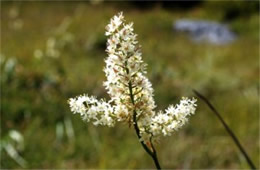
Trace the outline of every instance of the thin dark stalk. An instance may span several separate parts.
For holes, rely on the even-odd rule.
[[[157,168],[157,169],[161,169],[160,165],[158,160],[156,151],[151,140],[151,139],[150,137],[150,141],[152,149],[154,154],[153,159]]]
[[[226,123],[220,114],[215,108],[209,101],[209,100],[197,91],[195,90],[193,90],[193,91],[200,99],[204,101],[207,105],[217,117],[225,128],[225,129],[233,140],[236,145],[239,149],[240,151],[247,161],[248,165],[252,168],[250,169],[256,169],[256,168],[252,161],[249,157],[247,153],[240,143],[238,139],[233,132]]]
[[[150,142],[153,150],[152,152],[143,141],[140,141],[140,142],[145,150],[152,158],[157,169],[159,170],[161,169],[157,156],[155,148],[153,146],[152,142]],[[141,139],[140,132],[140,131],[137,124],[136,117],[136,111],[134,114],[134,124],[135,130],[139,140]]]
[[[136,117],[136,113],[134,110],[134,115],[133,119],[134,123],[134,127],[139,140],[141,139],[140,132],[140,131],[137,124]],[[153,157],[153,152],[148,148],[146,144],[145,145],[143,141],[140,141],[140,142],[147,153],[152,157]]]
[[[144,149],[152,158],[154,162],[157,169],[159,170],[161,169],[157,156],[155,148],[153,146],[152,141],[150,141],[153,151],[152,149],[152,152],[144,142],[140,140],[141,138],[140,134],[140,130],[137,123],[137,114],[135,109],[134,108],[133,119],[134,127],[138,138],[141,144]],[[128,87],[129,87],[129,91],[132,104],[135,105],[134,96],[132,90],[132,86],[131,82],[129,82]]]

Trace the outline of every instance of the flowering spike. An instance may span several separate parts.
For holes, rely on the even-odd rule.
[[[89,121],[92,120],[94,125],[106,125],[110,127],[115,125],[115,121],[113,117],[114,115],[113,111],[113,107],[103,99],[99,101],[94,97],[92,96],[90,97],[86,95],[81,95],[83,96],[77,96],[79,97],[69,99],[68,102],[70,106],[71,110],[74,114],[77,113],[78,113],[82,116],[83,120]]]
[[[98,101],[96,98],[85,95],[70,99],[69,100],[69,104],[73,113],[79,113],[82,117],[88,121],[94,121],[93,125],[102,125],[113,126],[116,121],[124,121],[134,125],[134,121],[136,117],[141,139],[141,140],[148,144],[151,140],[158,140],[160,136],[169,136],[173,132],[177,130],[187,122],[188,116],[195,113],[196,107],[196,99],[183,98],[177,106],[169,106],[164,113],[160,111],[156,113],[155,110],[156,106],[153,97],[153,90],[152,85],[146,76],[146,65],[143,61],[141,56],[140,47],[137,40],[137,34],[134,34],[133,23],[126,24],[122,12],[110,19],[110,23],[106,27],[105,35],[108,36],[106,53],[107,52],[108,56],[105,60],[106,65],[104,71],[107,79],[103,84],[111,99],[108,103],[103,100]]]

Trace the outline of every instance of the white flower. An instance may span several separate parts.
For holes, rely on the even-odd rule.
[[[110,35],[122,24],[123,20],[124,17],[122,12],[118,14],[118,17],[117,15],[112,18],[110,22],[111,23],[107,25],[106,27],[107,33],[106,31],[105,35]]]
[[[77,96],[79,97],[69,99],[68,102],[71,108],[71,110],[75,115],[75,113],[79,113],[83,118],[84,120],[89,121],[91,120],[96,121],[92,123],[95,125],[101,125],[114,126],[115,122],[114,117],[113,119],[114,114],[113,111],[113,107],[108,103],[104,100],[102,100],[98,101],[94,96],[90,97],[86,95],[81,95],[83,96]]]
[[[117,118],[118,121],[122,121],[129,120],[130,113],[129,112],[126,106],[124,105],[116,105],[115,108],[115,114]]]
[[[107,52],[108,56],[105,60],[106,65],[104,71],[107,79],[103,84],[111,99],[109,102],[102,100],[98,101],[96,98],[85,95],[70,99],[69,102],[72,113],[78,113],[82,116],[84,120],[93,121],[93,125],[102,125],[113,126],[116,121],[124,121],[133,124],[135,119],[137,120],[137,124],[140,131],[141,138],[140,140],[147,142],[151,140],[159,140],[160,136],[168,136],[185,124],[188,120],[188,116],[195,113],[196,105],[196,99],[183,98],[176,106],[171,105],[164,112],[160,111],[156,113],[155,109],[156,107],[153,97],[153,90],[152,85],[146,76],[146,69],[147,65],[143,62],[141,55],[140,46],[138,46],[137,36],[133,31],[133,23],[127,24],[123,21],[125,20],[122,12],[110,19],[110,23],[106,27],[106,35],[108,36],[106,53]]]
[[[151,123],[150,133],[154,135],[155,137],[161,134],[165,135],[163,136],[171,135],[171,133],[177,130],[187,122],[188,120],[187,116],[194,114],[196,105],[196,103],[195,105],[196,99],[192,98],[194,99],[183,98],[178,105],[174,106],[172,105],[167,108],[164,113],[160,111],[157,115],[152,118]],[[160,131],[161,131],[161,133],[157,132]]]

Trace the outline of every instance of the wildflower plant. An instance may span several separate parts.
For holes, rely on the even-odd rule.
[[[109,24],[106,27],[105,35],[108,36],[106,53],[107,52],[108,56],[105,60],[106,65],[104,71],[107,79],[103,84],[111,99],[107,101],[103,99],[98,100],[96,97],[85,94],[69,99],[68,102],[72,112],[80,114],[84,120],[93,122],[94,125],[101,125],[113,127],[117,121],[120,122],[126,122],[134,128],[141,144],[146,151],[153,159],[157,168],[160,169],[160,167],[156,152],[153,143],[158,141],[163,136],[169,136],[175,131],[176,131],[188,121],[188,116],[194,114],[196,109],[196,99],[182,98],[179,104],[170,106],[164,111],[155,111],[156,105],[153,98],[154,95],[152,85],[146,76],[146,70],[147,64],[143,63],[140,47],[137,40],[137,34],[134,34],[133,23],[126,24],[122,12],[120,12],[111,19]]]

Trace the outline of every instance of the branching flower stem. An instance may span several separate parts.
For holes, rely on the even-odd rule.
[[[196,109],[196,98],[191,99],[183,97],[179,104],[171,105],[164,111],[156,111],[156,105],[154,99],[152,84],[146,76],[147,73],[146,68],[147,66],[142,59],[142,54],[137,39],[137,34],[134,33],[133,23],[126,24],[122,11],[111,19],[109,24],[106,27],[105,35],[108,36],[106,52],[108,53],[108,57],[105,60],[106,65],[104,70],[107,80],[102,82],[110,97],[109,102],[104,99],[99,100],[95,97],[84,94],[68,100],[71,110],[75,114],[80,114],[82,118],[88,122],[92,122],[95,126],[99,125],[113,127],[115,123],[124,121],[129,123],[129,126],[133,125],[140,143],[147,153],[152,157],[157,169],[161,169],[160,166],[155,149],[152,142],[157,142],[162,137],[169,136],[183,126],[188,121],[188,117],[194,114]]]
[[[239,141],[238,139],[233,132],[229,127],[220,114],[215,108],[209,101],[207,98],[197,91],[195,90],[193,90],[193,91],[200,99],[204,101],[207,105],[217,117],[220,121],[236,145],[239,149],[242,154],[245,158],[247,162],[251,169],[256,169],[255,165],[254,164],[243,147]]]
[[[158,160],[156,151],[153,145],[151,139],[150,141],[152,149],[151,151],[146,144],[145,145],[144,141],[141,141],[140,131],[137,123],[137,114],[135,109],[134,108],[133,115],[133,122],[136,133],[140,142],[144,149],[152,158],[154,162],[157,169],[160,170],[161,168]],[[129,89],[130,96],[132,104],[135,105],[134,96],[132,90],[132,85],[131,80],[128,85]]]

